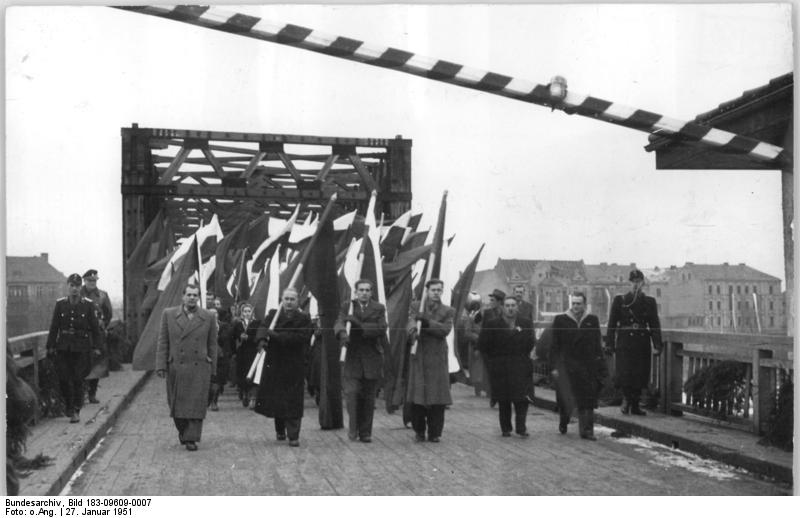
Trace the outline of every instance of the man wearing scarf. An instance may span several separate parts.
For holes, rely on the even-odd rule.
[[[555,317],[552,325],[553,341],[551,350],[552,376],[556,382],[557,394],[557,405],[560,417],[559,424],[559,432],[565,435],[573,409],[577,408],[579,423],[579,434],[581,438],[593,441],[597,439],[593,434],[594,410],[597,406],[597,397],[603,378],[608,374],[601,344],[602,337],[598,317],[586,312],[586,295],[577,291],[570,296],[570,308],[566,312]]]

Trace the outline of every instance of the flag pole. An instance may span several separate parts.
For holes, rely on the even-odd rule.
[[[291,279],[288,284],[289,288],[293,288],[302,273],[304,266],[323,226],[324,222],[326,222],[338,197],[338,193],[334,193],[326,205],[321,216],[317,227],[308,244],[303,251],[295,271]],[[270,324],[269,330],[274,330],[280,311],[282,305],[279,305]]]

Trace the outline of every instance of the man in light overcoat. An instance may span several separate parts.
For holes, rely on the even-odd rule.
[[[187,285],[184,289],[182,305],[165,309],[162,315],[156,354],[156,370],[159,377],[166,378],[168,404],[179,435],[179,441],[190,451],[196,451],[201,437],[203,420],[206,414],[212,372],[216,373],[218,324],[215,315],[199,306],[199,286]]]

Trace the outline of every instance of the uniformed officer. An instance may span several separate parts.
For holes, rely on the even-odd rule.
[[[82,281],[80,274],[71,274],[68,278],[69,296],[57,300],[54,311],[47,341],[47,354],[54,358],[61,392],[65,402],[66,414],[72,424],[79,422],[79,412],[84,401],[83,383],[90,369],[92,356],[98,356],[101,337],[101,331],[94,304],[91,300],[80,296]]]
[[[656,354],[661,353],[662,345],[660,327],[655,298],[644,295],[642,288],[645,283],[644,275],[640,270],[636,269],[630,272],[629,279],[632,284],[631,292],[616,296],[612,303],[608,324],[607,345],[612,353],[616,353],[615,364],[615,385],[623,391],[624,400],[621,408],[622,414],[646,415],[640,408],[639,403],[641,392],[649,383],[651,363],[651,342]]]
[[[99,403],[96,397],[99,379],[108,376],[109,368],[109,361],[106,337],[106,332],[112,316],[112,307],[107,293],[97,287],[98,272],[93,268],[85,272],[83,276],[84,284],[80,291],[81,297],[90,299],[95,304],[101,329],[101,343],[97,345],[102,354],[93,358],[91,369],[86,379],[86,384],[89,403]]]

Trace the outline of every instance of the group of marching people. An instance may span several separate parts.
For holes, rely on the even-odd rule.
[[[156,355],[156,372],[167,381],[168,401],[181,443],[190,451],[196,451],[207,406],[216,411],[218,394],[225,384],[232,357],[235,363],[236,381],[242,405],[274,420],[276,439],[298,447],[312,337],[320,332],[309,314],[299,308],[299,292],[292,287],[283,291],[280,307],[269,312],[263,320],[254,319],[250,304],[242,304],[235,320],[226,309],[202,309],[198,303],[200,291],[196,285],[185,286],[182,305],[163,311]],[[661,347],[656,302],[641,291],[645,279],[638,269],[631,273],[632,291],[613,300],[608,327],[608,344],[604,349],[598,317],[587,312],[585,294],[572,293],[568,310],[556,316],[551,326],[552,340],[549,358],[557,394],[560,433],[565,434],[572,414],[577,412],[579,436],[594,441],[593,413],[603,379],[607,376],[605,356],[616,353],[616,384],[624,393],[623,414],[643,415],[638,398],[648,381],[651,342],[659,352]],[[535,338],[531,304],[521,300],[521,290],[509,296],[495,289],[488,309],[481,311],[479,300],[470,299],[459,322],[461,337],[459,351],[477,394],[485,390],[498,408],[501,435],[527,437],[526,414],[533,397],[533,367],[531,357]],[[422,299],[413,304],[409,312],[405,402],[410,408],[410,419],[416,441],[440,442],[444,426],[445,410],[451,403],[447,337],[453,329],[457,311],[441,302],[445,284],[434,278],[426,283]],[[349,440],[371,443],[375,400],[383,374],[387,329],[386,307],[373,298],[373,282],[365,279],[355,282],[354,298],[341,306],[334,330],[342,351],[342,384],[348,417]]]

